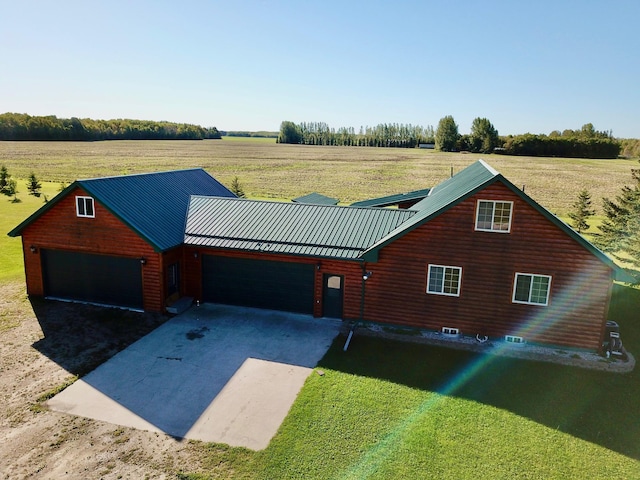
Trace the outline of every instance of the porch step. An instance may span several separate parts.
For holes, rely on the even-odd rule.
[[[178,314],[182,313],[188,309],[193,303],[193,297],[182,297],[179,299],[170,306],[166,307],[167,312],[173,314]]]

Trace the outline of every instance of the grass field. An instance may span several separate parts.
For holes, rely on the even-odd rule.
[[[276,144],[272,139],[251,139],[226,137],[222,140],[194,141],[124,141],[102,142],[0,142],[0,165],[6,165],[14,177],[27,178],[32,170],[40,179],[58,183],[83,178],[174,169],[202,167],[227,186],[236,175],[250,197],[289,199],[317,191],[346,203],[406,191],[431,187],[449,177],[452,167],[455,173],[481,157],[537,201],[556,214],[566,215],[577,198],[579,191],[585,188],[591,193],[594,205],[600,209],[601,197],[614,197],[622,186],[631,182],[630,169],[638,166],[637,160],[597,160],[515,157],[436,152],[432,150],[309,146]]]
[[[640,478],[640,374],[638,369],[626,375],[596,372],[570,367],[479,355],[452,350],[356,336],[346,354],[342,349],[345,339],[338,338],[319,366],[325,375],[311,375],[274,440],[265,451],[255,452],[219,445],[198,445],[208,456],[200,472],[190,473],[188,464],[179,478],[312,479],[411,479],[440,478],[461,479]],[[43,191],[51,198],[61,183],[80,178],[201,166],[228,185],[237,174],[251,197],[288,198],[316,191],[348,201],[431,186],[474,161],[478,156],[417,150],[288,146],[263,140],[183,142],[0,143],[0,160],[14,176],[25,179],[32,170],[46,183]],[[540,159],[488,156],[485,160],[549,209],[565,215],[581,188],[590,190],[597,206],[600,196],[614,196],[630,178],[629,171],[638,165],[635,161]],[[22,281],[22,257],[19,239],[6,238],[6,233],[41,205],[43,200],[29,196],[21,183],[18,204],[0,196],[0,283]],[[610,318],[621,323],[623,340],[630,351],[640,356],[640,329],[635,322],[640,305],[640,290],[615,285]]]

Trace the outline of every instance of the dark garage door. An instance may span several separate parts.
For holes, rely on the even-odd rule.
[[[313,313],[314,293],[314,265],[249,259],[242,259],[208,255],[204,255],[202,259],[203,287],[203,300],[216,303],[246,306],[303,313]]]
[[[140,309],[143,307],[142,294],[142,274],[140,261],[136,259],[54,250],[41,250],[45,296],[57,298]]]

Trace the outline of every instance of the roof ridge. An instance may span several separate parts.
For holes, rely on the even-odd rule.
[[[363,210],[377,211],[396,212],[400,213],[409,212],[416,213],[416,210],[404,209],[389,209],[377,207],[356,206],[346,205],[331,205],[323,204],[301,203],[287,201],[269,200],[264,200],[244,198],[239,198],[205,195],[196,194],[190,196],[193,198],[216,199],[227,201],[237,201],[259,203],[265,203],[292,206],[287,208],[300,208],[304,207],[311,208],[317,207],[326,208],[350,210],[362,209]]]
[[[165,171],[147,172],[142,172],[129,174],[115,175],[101,177],[97,177],[81,179],[77,179],[74,181],[79,183],[92,181],[117,179],[137,177],[139,176],[156,175],[173,174],[183,172],[197,171],[200,170],[207,172],[201,167],[195,167],[193,168],[181,169],[169,170]]]

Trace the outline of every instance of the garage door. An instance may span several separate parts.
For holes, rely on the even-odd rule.
[[[203,279],[203,300],[216,303],[246,306],[303,313],[313,313],[315,265],[248,259],[229,258],[218,256],[204,255],[202,259]]]
[[[41,250],[45,296],[57,298],[140,309],[143,307],[142,294],[142,274],[140,261],[136,259],[54,250]]]

